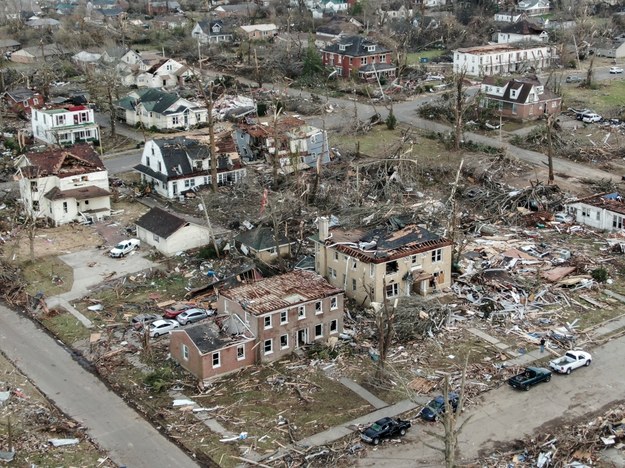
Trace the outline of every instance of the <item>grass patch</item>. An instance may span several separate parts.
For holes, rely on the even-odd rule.
[[[429,49],[431,50],[426,50],[418,52],[412,53],[407,54],[407,65],[416,65],[420,64],[420,58],[427,58],[429,62],[434,58],[438,57],[442,55],[444,51],[437,49]]]
[[[287,444],[292,441],[286,424],[278,425],[278,420],[280,416],[288,420],[293,440],[299,440],[368,413],[373,409],[368,403],[338,382],[327,378],[322,372],[313,369],[305,371],[301,369],[289,370],[288,361],[281,361],[271,366],[246,369],[235,375],[225,378],[218,382],[214,391],[209,396],[196,398],[200,405],[218,405],[224,408],[219,410],[228,429],[236,433],[247,431],[249,435],[257,437],[257,445],[261,451],[279,448],[280,444]],[[268,436],[260,441],[264,434]],[[305,373],[305,379],[300,376]]]
[[[73,269],[57,257],[50,256],[39,258],[33,262],[29,261],[22,264],[22,273],[24,278],[28,285],[27,288],[28,293],[34,295],[41,291],[47,296],[55,296],[70,291],[73,283]]]
[[[73,343],[77,341],[87,339],[90,335],[90,331],[79,321],[72,315],[66,312],[62,312],[55,315],[45,315],[41,317],[41,321],[45,327],[55,335],[63,342],[67,344]]]
[[[581,86],[569,87],[563,87],[562,91],[564,104],[563,108],[573,107],[574,108],[589,108],[607,117],[617,117],[618,103],[625,102],[625,80],[621,79],[615,79],[608,81],[604,81],[597,85],[596,89],[589,89]]]

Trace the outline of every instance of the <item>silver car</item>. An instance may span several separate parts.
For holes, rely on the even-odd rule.
[[[167,334],[176,328],[180,327],[180,324],[176,320],[162,319],[153,322],[149,327],[149,334],[151,338],[156,338],[162,335]]]
[[[185,325],[191,323],[204,319],[208,317],[214,313],[215,311],[198,308],[193,308],[185,311],[180,314],[176,318],[181,325]]]

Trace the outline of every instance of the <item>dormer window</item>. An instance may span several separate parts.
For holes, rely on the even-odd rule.
[[[339,44],[339,50],[341,51],[345,51],[346,49],[346,45],[344,44]]]
[[[370,52],[374,52],[376,48],[376,46],[374,45],[371,45],[367,46],[367,51]]]

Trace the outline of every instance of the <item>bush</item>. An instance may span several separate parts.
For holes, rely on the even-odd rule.
[[[596,281],[599,283],[604,283],[607,281],[608,277],[608,272],[604,267],[600,267],[591,271],[591,277]]]
[[[390,130],[394,130],[397,124],[397,119],[394,115],[394,114],[391,108],[385,122],[388,129]]]
[[[162,367],[157,369],[153,372],[147,375],[144,379],[144,384],[153,391],[157,393],[161,392],[174,383],[174,375],[171,369],[167,367]]]

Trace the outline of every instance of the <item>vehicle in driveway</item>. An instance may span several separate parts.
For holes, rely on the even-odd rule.
[[[185,325],[191,323],[204,319],[214,314],[214,310],[209,310],[198,308],[193,308],[186,310],[179,314],[176,319],[181,325]]]
[[[580,367],[591,365],[592,359],[591,354],[580,350],[573,350],[565,352],[565,355],[550,361],[549,366],[552,370],[558,373],[570,374],[574,370]]]
[[[167,334],[176,328],[180,328],[180,324],[175,320],[161,319],[153,322],[149,327],[149,335],[153,338],[157,338],[162,335]]]
[[[185,303],[176,303],[167,308],[163,316],[164,318],[173,319],[186,310],[197,307],[195,304]]]
[[[378,445],[382,439],[398,436],[402,436],[406,434],[407,429],[411,427],[411,421],[394,418],[386,417],[377,421],[367,428],[361,433],[361,439],[366,442],[374,445]]]
[[[445,399],[443,395],[440,395],[429,402],[421,411],[418,415],[423,419],[429,421],[436,421],[446,412],[445,403]],[[454,392],[450,392],[448,395],[450,405],[453,411],[456,411],[459,401],[459,395]]]
[[[554,214],[554,221],[562,223],[570,223],[574,221],[574,219],[572,216],[565,212],[559,212]]]
[[[118,258],[123,257],[134,250],[140,248],[140,243],[139,239],[129,239],[120,242],[113,248],[109,252],[110,257],[114,258]]]
[[[611,74],[622,74],[624,71],[624,69],[620,67],[614,66],[612,67],[610,67],[609,72]]]
[[[158,315],[154,314],[139,314],[131,319],[131,323],[136,327],[134,328],[140,328],[162,318]]]
[[[585,113],[587,114],[582,114],[581,117],[582,122],[587,123],[596,123],[601,121],[603,117],[598,114],[594,113]]]
[[[542,382],[550,382],[552,373],[548,369],[535,367],[527,367],[523,372],[508,379],[508,384],[514,388],[521,389],[527,391],[529,390],[531,386],[535,385]]]
[[[565,80],[566,83],[573,83],[582,82],[583,80],[581,77],[573,75],[569,75],[571,76],[567,76]]]

